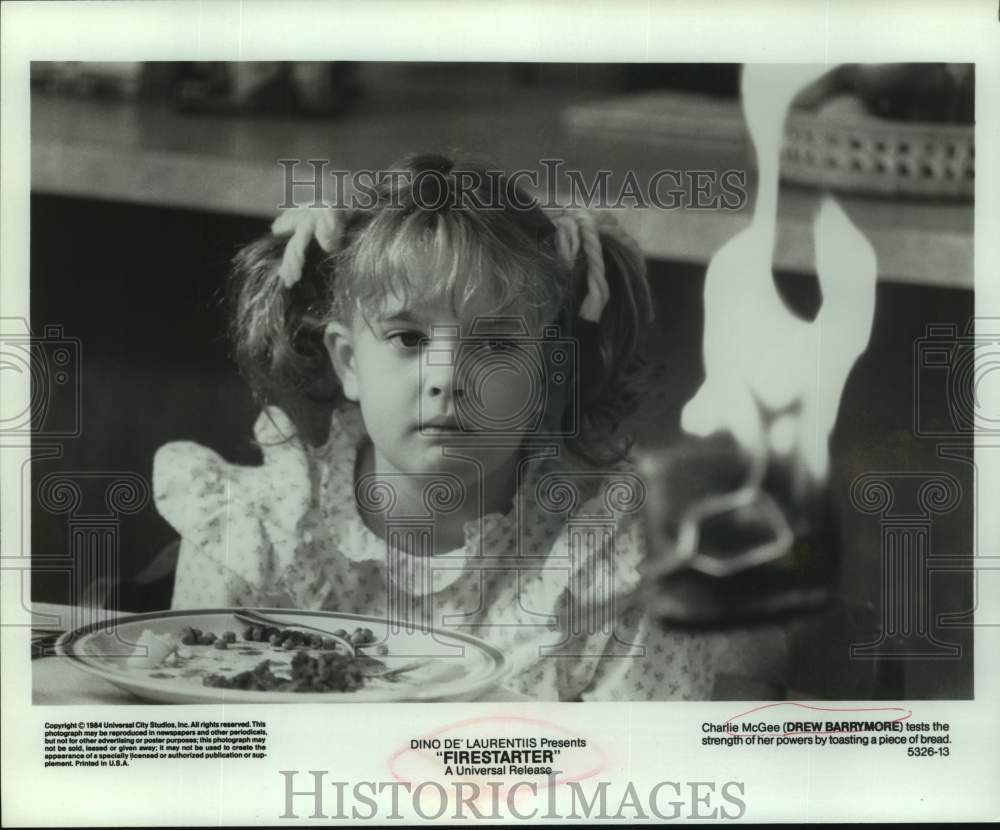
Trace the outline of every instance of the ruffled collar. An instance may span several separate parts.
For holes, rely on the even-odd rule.
[[[335,512],[338,526],[331,529],[340,542],[340,552],[353,562],[371,561],[384,566],[391,555],[393,565],[388,574],[398,583],[403,583],[411,593],[429,593],[438,591],[454,583],[474,565],[478,571],[483,557],[501,555],[506,549],[512,552],[517,548],[513,541],[519,524],[534,521],[537,512],[536,491],[539,478],[555,465],[557,453],[548,449],[522,459],[518,471],[518,486],[510,509],[507,513],[492,512],[464,524],[465,545],[453,550],[426,556],[395,550],[365,524],[358,507],[354,484],[359,453],[369,439],[357,407],[343,407],[334,411],[328,441],[315,452],[324,459],[326,472],[320,484],[320,498],[327,504],[336,499],[343,502]],[[427,578],[429,568],[433,570],[433,580]]]

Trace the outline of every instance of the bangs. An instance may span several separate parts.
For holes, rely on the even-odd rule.
[[[481,213],[455,207],[448,211],[383,211],[344,250],[346,260],[340,272],[344,313],[360,312],[369,322],[401,302],[404,308],[445,306],[462,322],[480,315],[515,315],[524,318],[530,329],[552,319],[563,302],[570,275],[541,238],[533,238],[501,211]]]

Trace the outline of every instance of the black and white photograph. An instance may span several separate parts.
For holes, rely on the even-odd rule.
[[[77,779],[68,789],[142,780],[147,799],[97,811],[84,824],[340,820],[476,821],[487,818],[590,820],[855,820],[882,801],[871,772],[890,764],[897,782],[983,759],[978,776],[1000,768],[996,732],[997,526],[986,495],[1000,414],[995,269],[987,263],[984,181],[976,153],[998,74],[978,51],[885,48],[884,53],[727,50],[699,40],[704,59],[665,49],[470,51],[462,37],[483,38],[483,9],[453,23],[447,48],[416,28],[412,47],[316,49],[318,36],[263,50],[275,4],[240,4],[248,50],[149,47],[20,49],[15,97],[23,112],[17,140],[5,116],[5,224],[3,285],[4,681],[17,674],[36,786]],[[791,804],[777,794],[782,776],[797,781],[814,761],[827,777],[852,764],[860,796],[834,807],[823,785]],[[162,816],[156,775],[197,782],[191,802]],[[893,817],[938,818],[944,795],[918,792]],[[18,805],[12,827],[51,822],[64,808]],[[203,8],[205,30],[228,38],[234,24],[220,6]],[[959,814],[984,817],[998,806],[983,791]],[[522,3],[503,37],[516,43],[520,22],[542,10]],[[151,3],[163,21],[181,24],[180,7]],[[92,13],[39,3],[69,21]],[[837,31],[861,27],[847,12],[833,16]],[[261,783],[243,803],[237,777]],[[301,29],[309,5],[287,7]],[[146,33],[145,12],[126,25]],[[2,764],[14,763],[8,730]]]

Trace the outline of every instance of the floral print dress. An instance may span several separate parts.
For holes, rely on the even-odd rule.
[[[174,608],[283,607],[367,614],[477,635],[503,651],[513,663],[505,685],[540,700],[707,700],[725,643],[719,636],[668,630],[648,617],[634,600],[644,548],[641,529],[622,489],[629,479],[621,470],[599,476],[570,468],[551,455],[524,462],[512,508],[507,514],[491,513],[465,525],[465,546],[442,554],[416,555],[379,537],[362,521],[355,484],[356,459],[367,435],[356,407],[335,410],[328,441],[318,448],[302,443],[282,410],[270,406],[256,421],[255,436],[264,453],[261,467],[231,465],[212,450],[190,442],[173,442],[159,449],[154,460],[154,492],[158,510],[182,537],[172,603]],[[432,530],[410,517],[396,526],[387,513],[388,537],[418,539]]]

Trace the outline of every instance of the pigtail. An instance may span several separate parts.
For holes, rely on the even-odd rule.
[[[278,275],[289,237],[270,234],[243,247],[233,259],[228,286],[229,332],[233,356],[260,406],[276,405],[284,410],[305,440],[317,444],[325,441],[330,412],[341,398],[341,390],[323,342],[325,322],[332,299],[333,264],[330,257],[313,241],[307,246],[300,279],[289,288]]]
[[[641,352],[649,325],[653,318],[653,304],[646,273],[646,263],[641,251],[632,239],[613,227],[603,227],[599,234],[607,291],[607,301],[596,323],[578,315],[573,327],[579,346],[578,390],[580,406],[580,432],[570,443],[572,450],[591,463],[603,465],[623,461],[631,446],[630,436],[621,434],[622,425],[638,408],[640,386],[646,375],[647,365]],[[585,284],[585,273],[581,273],[577,282]],[[585,272],[587,265],[582,261],[578,271]]]

